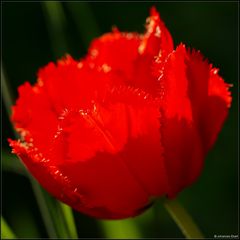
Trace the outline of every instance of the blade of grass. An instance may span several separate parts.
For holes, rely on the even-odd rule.
[[[2,64],[1,65],[1,76],[2,82],[1,80],[2,91],[3,101],[6,107],[7,113],[9,117],[11,115],[12,99],[12,95],[13,95],[11,91],[11,89],[8,85],[8,82],[6,81],[5,74]]]
[[[44,190],[36,181],[34,178],[29,175],[30,180],[39,208],[46,228],[49,236],[51,238],[55,238],[60,237],[58,231],[57,231],[54,217],[51,213],[52,210],[51,210],[49,206],[50,196]]]
[[[66,221],[65,216],[62,212],[61,203],[54,198],[50,196],[49,197],[47,203],[49,209],[50,214],[53,219],[54,226],[56,230],[58,236],[62,238],[72,238],[66,225]],[[74,224],[74,221],[73,222]]]
[[[70,2],[66,2],[66,4],[71,13],[72,17],[73,17],[77,27],[78,31],[79,34],[83,42],[85,49],[88,49],[89,44],[92,40],[94,38],[100,35],[101,33],[98,26],[96,20],[95,22],[94,16],[92,12],[88,2],[78,2],[68,1]]]
[[[49,214],[49,210],[47,207],[46,200],[47,202],[48,195],[43,193],[43,191],[41,188],[29,174],[30,181],[37,200],[42,217],[46,228],[48,233],[51,238],[56,238],[57,234],[54,228],[53,220]],[[6,106],[9,118],[10,120],[11,112],[11,106],[13,106],[13,98],[10,89],[11,89],[9,81],[7,80],[2,64],[1,67],[1,72],[2,86],[4,86],[4,88],[2,88],[3,94],[3,99],[5,106]],[[15,130],[13,129],[16,138],[18,138],[19,137]],[[21,161],[22,160],[18,161],[21,162]]]
[[[15,239],[16,237],[16,236],[8,225],[3,217],[1,215],[1,238],[4,239]]]
[[[62,238],[78,238],[76,229],[74,219],[71,208],[64,204],[58,201],[54,198],[50,196],[48,196],[46,204],[47,204],[47,208],[49,209],[49,217],[47,218],[52,218],[53,222],[54,228],[56,231],[57,236],[61,237]],[[42,191],[46,190],[40,189],[38,190]],[[45,192],[43,192],[43,194],[48,194]]]
[[[25,168],[17,158],[15,155],[8,154],[4,151],[1,152],[3,161],[2,162],[3,169],[11,171],[18,173],[26,174],[30,178],[31,184],[37,200],[40,210],[43,219],[48,233],[51,238],[61,237],[62,238],[77,238],[77,233],[72,212],[71,208],[65,206],[56,200],[51,197],[45,190],[41,188],[39,184],[26,172]],[[1,65],[2,82],[4,86],[3,91],[4,91],[3,98],[6,105],[7,111],[10,118],[11,111],[10,109],[13,104],[12,96],[9,90],[9,84],[6,79],[2,66]],[[14,131],[16,138],[18,138],[18,134]],[[8,162],[6,159],[8,158]]]
[[[57,1],[44,1],[42,2],[43,12],[45,16],[46,22],[46,23],[50,37],[50,39],[54,55],[58,58],[67,53],[68,51],[68,46],[65,33],[66,25],[67,22],[66,19],[62,5],[62,3]]]
[[[35,195],[39,206],[40,211],[50,238],[75,238],[77,236],[76,231],[74,234],[73,229],[77,227],[75,227],[72,211],[70,208],[65,208],[62,211],[62,205],[58,201],[53,198],[38,184],[34,178],[27,174],[29,178]],[[9,85],[4,74],[3,68],[1,65],[2,78],[2,82],[5,87],[4,92],[5,90],[5,95],[3,95],[4,103],[6,103],[6,107],[8,108],[9,119],[10,118],[11,110],[9,109],[13,104],[13,99],[11,94],[9,90]],[[10,168],[13,170],[18,171],[19,163],[22,161],[18,161],[18,165],[13,167],[13,165],[11,161],[8,162],[10,163],[4,166]],[[18,134],[14,131],[16,138],[18,138]],[[69,225],[72,225],[70,231],[69,229]]]
[[[107,238],[114,239],[114,238],[121,239],[141,239],[142,237],[138,227],[136,224],[134,219],[126,219],[124,220],[112,220],[114,221],[108,220],[99,220],[99,222],[100,224],[105,237]]]
[[[60,202],[60,207],[62,211],[62,213],[64,216],[65,221],[66,219],[65,223],[67,226],[69,233],[69,235],[73,238],[78,238],[77,231],[74,219],[73,213],[70,207],[65,204]]]
[[[2,150],[1,155],[2,153],[2,170],[5,171],[13,172],[19,174],[26,176],[27,176],[27,174],[26,170],[19,160],[15,155],[9,153],[5,150]]]

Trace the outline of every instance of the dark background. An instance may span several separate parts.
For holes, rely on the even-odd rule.
[[[216,67],[220,68],[220,75],[229,83],[233,84],[232,88],[233,102],[226,122],[212,151],[208,154],[203,172],[198,181],[179,195],[179,200],[191,214],[207,238],[222,234],[229,235],[238,233],[238,112],[238,44],[238,2],[122,2],[62,3],[65,17],[60,30],[52,31],[43,3],[35,2],[2,2],[2,58],[5,75],[15,100],[17,96],[17,87],[25,81],[35,82],[37,70],[48,63],[68,53],[78,59],[85,54],[90,41],[95,37],[111,30],[112,26],[116,25],[121,31],[134,31],[143,32],[145,20],[148,15],[151,6],[156,6],[173,37],[175,46],[182,42],[201,51]],[[47,237],[45,229],[28,179],[3,165],[2,172],[2,214],[19,237]],[[135,224],[142,237],[183,237],[175,224],[162,207],[161,202],[157,202],[153,208],[145,214],[130,221],[122,221],[118,224],[125,224],[124,229],[126,236],[130,236],[133,230],[131,224]],[[104,231],[100,222],[96,220],[75,212],[75,216],[78,228],[79,237],[104,237]],[[10,151],[7,142],[7,137],[14,137],[7,115],[6,109],[3,104],[2,115],[2,134],[3,162],[12,160],[14,156],[9,155]],[[56,13],[54,9],[49,9],[53,18]]]

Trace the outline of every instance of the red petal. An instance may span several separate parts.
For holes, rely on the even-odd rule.
[[[97,39],[91,45],[87,62],[96,66],[110,69],[113,75],[112,80],[115,79],[114,84],[118,83],[139,88],[154,95],[158,94],[157,80],[153,72],[152,66],[157,57],[158,62],[162,62],[173,49],[173,44],[171,36],[161,19],[155,8],[151,8],[151,16],[146,20],[150,23],[146,27],[146,33],[142,36],[135,33],[122,33],[116,30],[112,33],[108,33]]]
[[[167,193],[168,187],[166,172],[163,159],[163,151],[161,141],[160,131],[159,130],[161,126],[159,120],[160,116],[159,107],[159,103],[153,101],[150,95],[148,96],[143,92],[128,89],[120,91],[120,93],[115,93],[119,101],[125,101],[128,120],[127,120],[129,134],[128,141],[124,149],[120,154],[123,159],[132,173],[141,185],[150,196],[159,196]],[[110,98],[114,101],[114,95]]]
[[[134,216],[143,208],[148,204],[148,196],[138,184],[121,159],[115,153],[115,155],[107,153],[97,153],[92,159],[82,162],[83,161],[70,162],[67,164],[63,164],[59,167],[65,175],[69,176],[69,178],[84,196],[90,208],[104,210],[105,212],[96,217],[107,218],[120,218]]]
[[[172,196],[186,186],[192,183],[198,176],[202,167],[203,158],[216,139],[217,135],[220,130],[225,119],[231,102],[230,94],[228,90],[228,86],[218,74],[216,69],[214,69],[204,60],[200,53],[195,51],[191,52],[185,50],[185,46],[180,45],[167,59],[163,66],[159,63],[159,68],[161,68],[162,74],[160,77],[160,85],[162,89],[163,106],[162,129],[163,141],[166,159],[166,164],[172,187],[172,192],[168,195]]]
[[[57,129],[57,117],[54,112],[53,112],[47,96],[41,87],[37,86],[31,87],[29,83],[26,83],[19,88],[19,97],[16,104],[13,108],[12,120],[14,123],[16,128],[20,133],[23,138],[27,141],[32,142],[34,138],[34,143],[43,151],[47,149]]]
[[[90,161],[64,164],[63,166],[57,166],[49,159],[44,158],[44,155],[32,146],[23,145],[19,142],[10,140],[10,144],[14,151],[22,160],[31,173],[48,192],[77,210],[95,217],[111,219],[118,218],[124,218],[137,215],[148,203],[148,197],[136,182],[122,161],[117,159],[113,155],[105,154],[98,154],[95,158]]]
[[[167,56],[167,55],[173,51],[173,41],[171,36],[164,23],[161,19],[160,16],[155,7],[152,7],[150,14],[150,17],[147,19],[146,32],[143,37],[143,39],[140,44],[139,49],[140,54],[147,54],[153,57],[156,56],[160,56],[162,62]]]
[[[163,100],[165,107],[164,111],[167,118],[176,118],[180,120],[184,119],[188,122],[192,122],[192,113],[191,104],[190,100],[188,96],[188,83],[186,75],[185,57],[186,53],[184,45],[179,45],[176,50],[170,54],[165,63],[162,77],[159,81],[162,88],[161,96]]]
[[[70,57],[68,55],[67,58],[63,59],[56,65],[52,63],[41,69],[38,74],[39,81],[43,87],[47,94],[50,102],[55,111],[58,115],[61,114],[62,110],[66,108],[77,109],[86,109],[90,107],[92,99],[96,98],[103,95],[106,88],[107,83],[104,75],[99,71],[91,66],[82,62],[77,62]]]
[[[155,78],[152,74],[152,68],[153,56],[145,55],[143,56],[139,55],[138,49],[140,42],[140,36],[134,33],[121,33],[116,31],[113,33],[109,33],[104,35],[98,39],[93,42],[90,48],[89,54],[86,60],[85,59],[86,64],[92,65],[106,73],[110,83],[114,86],[129,86],[142,89],[147,92],[154,93],[157,86],[157,82]]]
[[[200,135],[201,133],[202,143],[206,154],[211,147],[214,143],[226,117],[228,112],[228,109],[231,103],[231,98],[229,90],[228,92],[229,85],[225,83],[223,79],[217,74],[218,70],[209,65],[207,61],[204,61],[202,56],[200,53],[193,50],[192,52],[188,51],[186,55],[187,74],[189,85],[189,93],[192,105],[194,115],[194,119],[199,129]]]
[[[135,63],[135,70],[134,75],[135,79],[134,82],[135,86],[145,90],[150,93],[154,96],[158,95],[160,90],[158,84],[157,78],[161,71],[160,65],[162,66],[165,60],[169,53],[173,52],[173,43],[172,38],[164,23],[161,19],[159,14],[153,6],[150,16],[147,20],[146,31],[140,44],[139,49],[139,55],[140,55],[138,59]],[[158,65],[157,72],[156,71],[155,63]]]
[[[75,191],[75,187],[72,185],[67,176],[64,176],[57,166],[56,166],[47,158],[32,144],[21,143],[20,141],[9,140],[11,146],[13,150],[13,153],[17,154],[21,159],[25,165],[33,175],[46,190],[54,196],[64,202],[68,204],[77,206],[81,207],[86,204],[82,195]]]
[[[137,59],[138,55],[138,48],[140,41],[140,36],[135,33],[125,33],[119,32],[115,30],[113,33],[108,33],[93,41],[90,46],[87,61],[96,66],[105,68],[106,69],[110,69],[114,71],[118,75],[122,78],[121,82],[123,83],[127,81],[132,78],[133,74],[133,62]]]
[[[34,142],[34,145],[39,148],[40,151],[48,155],[49,151],[49,147],[52,143],[59,129],[59,118],[64,110],[65,109],[87,109],[92,106],[92,101],[95,99],[102,99],[107,88],[107,84],[108,78],[104,76],[108,74],[95,70],[97,69],[90,70],[88,65],[83,65],[74,61],[71,57],[59,61],[57,65],[51,63],[46,67],[40,70],[39,75],[38,83],[32,87],[28,82],[19,88],[19,98],[16,105],[13,108],[13,113],[12,120],[23,138],[28,142]]]
[[[162,154],[161,142],[159,128],[159,109],[158,105],[153,103],[145,93],[137,91],[133,89],[125,88],[115,91],[106,99],[104,103],[95,103],[94,108],[86,113],[76,112],[70,112],[63,117],[63,122],[60,126],[61,132],[56,143],[57,151],[61,152],[60,156],[64,156],[62,159],[62,164],[64,169],[64,162],[76,164],[78,167],[76,171],[80,172],[81,166],[80,162],[87,165],[86,160],[91,162],[101,154],[105,154],[116,162],[120,161],[129,168],[130,172],[149,196],[153,196],[161,195],[167,192],[167,183]]]
[[[53,195],[76,209],[93,216],[103,218],[123,218],[139,214],[149,203],[149,196],[157,196],[167,193],[166,175],[163,162],[158,120],[159,116],[158,106],[145,92],[129,88],[123,88],[112,91],[103,102],[95,103],[92,109],[87,111],[65,110],[59,119],[58,130],[55,139],[48,147],[48,151],[42,152],[31,143],[22,144],[13,141],[11,144],[16,153],[20,156],[28,168],[43,186]],[[67,178],[68,183],[64,182]]]
[[[161,125],[162,141],[164,150],[165,162],[170,184],[170,189],[168,194],[171,198],[183,188],[191,184],[199,176],[203,162],[202,148],[197,129],[193,120],[190,100],[188,94],[188,82],[186,74],[185,57],[186,53],[184,45],[180,45],[172,54],[170,54],[164,66],[163,72],[163,76],[160,80],[160,83],[163,89],[162,95],[163,101],[162,110]]]

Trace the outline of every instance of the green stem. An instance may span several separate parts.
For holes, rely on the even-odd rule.
[[[189,239],[197,238],[198,239],[204,239],[204,237],[197,225],[194,222],[192,218],[184,208],[179,204],[177,200],[167,200],[163,203],[166,209],[169,213],[175,222],[181,230],[185,237]]]
[[[16,237],[16,236],[8,225],[3,217],[1,215],[1,238],[6,239],[15,239]]]
[[[99,222],[105,238],[114,239],[141,239],[142,237],[138,227],[134,219],[126,219],[124,220],[99,220]]]

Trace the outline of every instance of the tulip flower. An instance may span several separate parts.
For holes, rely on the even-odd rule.
[[[231,101],[229,86],[221,77],[216,69],[198,51],[189,49],[182,43],[174,49],[172,38],[156,9],[152,7],[150,15],[146,22],[146,30],[144,34],[121,32],[117,28],[92,41],[86,58],[75,60],[69,55],[55,63],[50,63],[38,72],[37,82],[32,86],[27,82],[19,87],[19,97],[13,109],[12,122],[22,138],[18,140],[9,140],[14,153],[18,155],[31,173],[48,192],[60,200],[81,212],[97,218],[110,219],[119,219],[138,215],[150,206],[157,197],[175,198],[179,192],[196,181],[201,173],[207,153],[214,144],[227,116]]]

